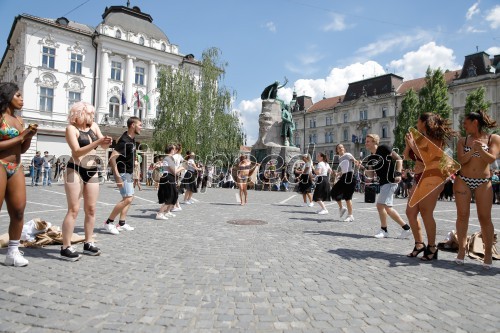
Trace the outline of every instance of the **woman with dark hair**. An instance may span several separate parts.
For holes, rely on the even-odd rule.
[[[248,193],[247,188],[248,179],[250,175],[250,171],[252,167],[251,161],[248,159],[246,155],[241,155],[239,159],[237,174],[237,180],[239,191],[240,201],[242,206],[247,204]]]
[[[415,186],[409,190],[408,203],[406,209],[406,213],[415,241],[415,245],[413,251],[406,256],[411,257],[417,257],[419,253],[424,252],[423,256],[421,260],[428,261],[438,259],[438,250],[436,246],[436,223],[433,214],[435,208],[440,194],[444,187],[440,172],[433,174],[433,170],[438,169],[441,157],[437,156],[434,160],[427,160],[424,166],[423,155],[427,152],[431,153],[431,149],[427,140],[418,140],[418,147],[416,141],[417,140],[410,131],[405,137],[406,144],[404,152],[404,159],[415,161],[414,172],[414,180]],[[454,133],[448,120],[442,119],[439,115],[431,113],[425,113],[419,116],[417,123],[417,131],[439,149],[443,150],[445,145],[446,140],[450,140]],[[412,206],[410,204],[418,185],[426,177],[439,177],[432,182],[440,185],[426,192],[426,195],[421,198],[419,196],[417,203]],[[427,247],[423,241],[422,228],[417,216],[420,212],[427,236]]]
[[[313,195],[313,201],[317,202],[321,209],[317,213],[320,215],[328,214],[328,211],[325,206],[323,202],[326,201],[330,201],[330,187],[329,176],[331,169],[328,163],[328,157],[323,153],[318,153],[317,157],[319,161],[315,168],[316,180],[316,186]]]
[[[342,144],[338,144],[336,147],[336,153],[339,157],[339,167],[341,175],[338,181],[334,185],[331,192],[331,196],[337,203],[339,207],[339,218],[340,220],[347,211],[348,214],[347,218],[343,221],[348,222],[354,222],[352,200],[355,189],[356,183],[353,172],[355,165],[359,166],[359,162],[353,156],[353,155],[347,152]],[[345,200],[347,209],[342,205],[342,200]]]
[[[190,199],[192,199],[193,193],[197,193],[197,185],[198,171],[200,171],[195,162],[195,153],[191,151],[187,151],[187,156],[186,154],[185,160],[187,160],[187,169],[184,176],[182,180],[182,185],[185,191],[184,195],[184,199],[183,204],[191,204],[195,203]]]
[[[302,159],[305,164],[301,171],[298,168],[296,172],[300,175],[299,176],[298,193],[301,193],[303,197],[303,206],[307,206],[311,207],[314,206],[313,199],[311,194],[313,182],[312,184],[312,167],[311,158],[308,154],[302,155]],[[307,203],[307,199],[309,199],[309,204]]]
[[[165,153],[167,154],[163,160],[162,165],[162,175],[159,182],[158,197],[159,203],[162,204],[159,211],[156,216],[156,220],[166,220],[170,217],[175,217],[175,215],[171,212],[178,200],[178,192],[176,178],[177,173],[183,170],[182,166],[176,168],[176,163],[173,156],[176,152],[176,145],[170,144],[165,147]]]
[[[500,136],[495,134],[488,134],[488,129],[497,127],[496,121],[490,119],[485,111],[481,110],[477,112],[472,112],[465,116],[463,124],[466,133],[466,137],[459,140],[457,148],[457,158],[462,167],[458,173],[454,183],[454,189],[457,212],[456,224],[459,249],[455,262],[459,265],[464,265],[467,232],[470,214],[470,206],[472,194],[474,192],[477,210],[484,246],[483,269],[490,269],[492,264],[492,249],[494,233],[494,229],[491,216],[493,196],[490,170],[490,164],[496,160],[500,150]]]
[[[26,202],[26,193],[25,178],[21,161],[21,154],[25,153],[30,147],[32,137],[37,133],[37,125],[34,124],[25,129],[23,121],[21,117],[15,115],[15,111],[23,108],[23,97],[17,85],[13,83],[0,83],[0,211],[5,199],[10,219],[8,251],[5,261],[5,265],[18,267],[28,265],[28,260],[23,257],[23,253],[19,251],[20,240],[24,222],[24,213]]]

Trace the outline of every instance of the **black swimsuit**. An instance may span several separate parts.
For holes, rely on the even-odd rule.
[[[91,178],[97,174],[97,167],[85,168],[79,165],[72,162],[68,162],[67,168],[75,170],[80,176],[80,177],[84,183],[88,183]],[[79,130],[79,134],[78,141],[80,148],[89,145],[98,139],[95,133],[90,129],[87,131],[82,131],[77,128]]]

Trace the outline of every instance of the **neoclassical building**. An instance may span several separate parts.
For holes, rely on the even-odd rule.
[[[382,143],[392,145],[394,138],[393,131],[396,125],[397,117],[401,111],[401,103],[406,93],[411,89],[418,91],[425,86],[425,77],[407,81],[400,76],[392,74],[386,74],[379,76],[350,83],[345,94],[321,100],[307,107],[301,107],[292,115],[296,124],[295,138],[294,143],[301,147],[303,152],[307,151],[313,144],[316,151],[326,152],[332,158],[335,154],[334,149],[336,144],[341,143],[357,158],[362,158],[368,155],[364,146],[364,139],[367,133],[375,133],[379,135]],[[463,115],[467,94],[482,86],[486,89],[486,98],[491,104],[489,112],[496,121],[500,123],[500,54],[491,59],[489,55],[483,52],[465,56],[465,61],[461,70],[445,72],[444,76],[448,85],[449,103],[452,108],[452,122],[455,129],[459,128],[460,115]],[[311,99],[302,95],[299,99]]]
[[[153,120],[157,117],[157,73],[160,66],[187,67],[197,75],[199,71],[199,64],[192,54],[183,55],[160,28],[153,24],[153,18],[136,7],[120,6],[105,7],[101,23],[95,27],[71,21],[64,17],[53,19],[42,18],[24,14],[15,17],[8,39],[8,43],[0,64],[0,82],[17,82],[24,94],[24,107],[22,115],[26,122],[39,124],[39,132],[32,142],[32,148],[22,157],[25,161],[30,160],[36,150],[47,151],[56,156],[68,155],[69,151],[64,136],[69,108],[76,101],[87,101],[96,106],[96,120],[101,126],[103,133],[116,139],[123,132],[127,117],[134,115],[142,119],[145,129],[137,141],[144,141],[151,137]],[[152,162],[152,153],[143,147],[143,168]],[[107,152],[99,151],[104,158]]]

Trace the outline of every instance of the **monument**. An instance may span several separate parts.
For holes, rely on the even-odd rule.
[[[262,108],[259,117],[259,136],[257,141],[252,148],[251,153],[256,159],[257,162],[263,165],[271,161],[280,169],[284,163],[288,164],[293,157],[300,155],[300,149],[294,146],[293,135],[295,128],[292,117],[291,106],[282,100],[277,98],[278,90],[286,85],[288,81],[286,78],[282,85],[277,81],[265,88],[261,95],[262,103]]]

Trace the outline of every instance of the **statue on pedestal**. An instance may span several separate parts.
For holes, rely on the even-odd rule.
[[[288,83],[288,80],[285,76],[285,81],[283,85],[279,86],[279,81],[275,81],[274,83],[270,85],[265,88],[261,95],[261,99],[263,100],[272,99],[277,99],[277,93],[279,89],[283,87]]]
[[[293,145],[293,131],[295,130],[295,126],[293,122],[292,116],[289,105],[285,105],[282,109],[281,117],[282,121],[281,136],[283,139],[283,145],[285,146],[289,146]]]

